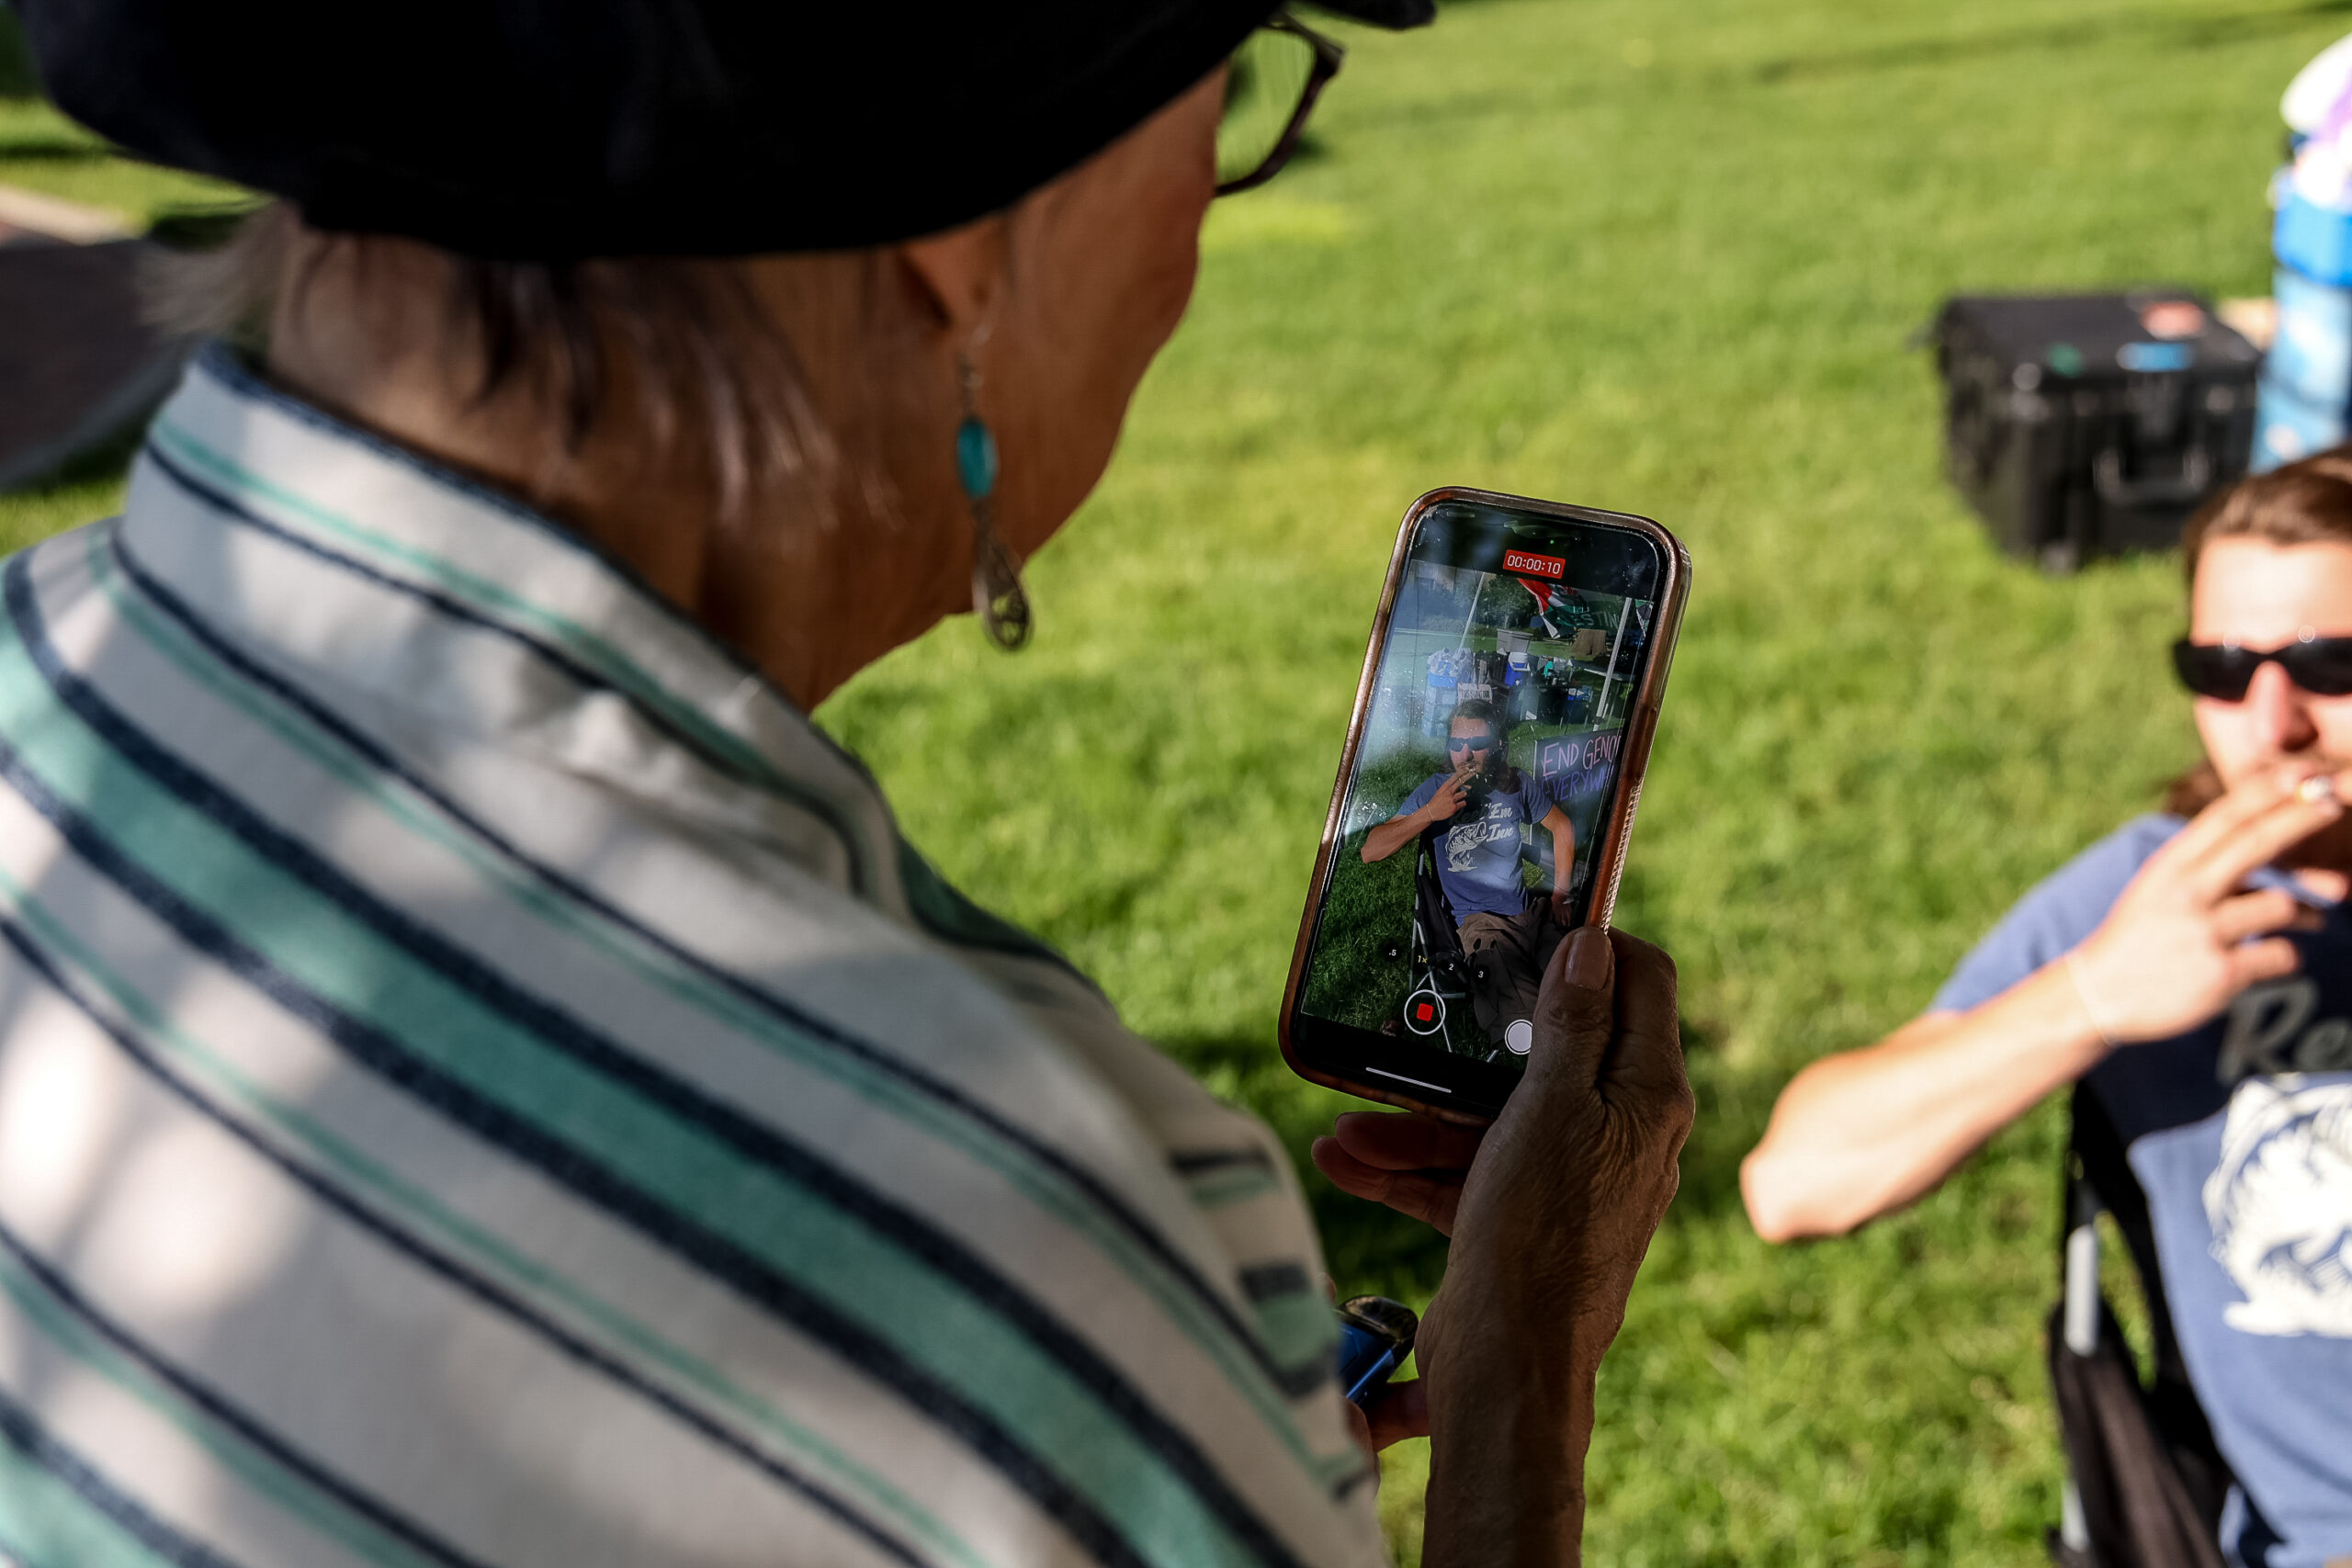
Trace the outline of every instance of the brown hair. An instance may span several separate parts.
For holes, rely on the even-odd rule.
[[[2249,538],[2281,547],[2325,543],[2352,544],[2352,446],[2337,447],[2240,481],[2199,509],[2184,528],[2182,538],[2186,581],[2192,586],[2204,546],[2219,538]]]
[[[2200,508],[2183,529],[2182,543],[2186,583],[2192,589],[2204,547],[2218,539],[2246,538],[2283,547],[2316,544],[2352,544],[2352,444],[2332,449],[2240,481]],[[2165,809],[2179,816],[2194,816],[2225,791],[2209,759],[2174,778],[2165,788]]]

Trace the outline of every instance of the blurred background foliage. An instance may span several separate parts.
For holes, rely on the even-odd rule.
[[[2133,812],[2195,753],[2162,653],[2181,620],[2177,560],[2158,556],[2052,580],[1997,557],[1940,479],[1932,366],[1905,341],[1948,292],[2185,284],[2226,296],[2267,290],[2266,180],[2278,155],[2278,96],[2298,65],[2352,26],[2352,6],[2301,0],[1461,0],[1429,32],[1395,38],[1336,28],[1353,51],[1295,167],[1212,214],[1193,311],[1146,385],[1104,486],[1029,574],[1042,631],[1021,658],[1000,657],[961,619],[868,671],[819,716],[876,766],[914,839],[973,895],[1052,939],[1101,980],[1132,1021],[1300,1150],[1343,1102],[1285,1074],[1273,1021],[1379,580],[1399,513],[1420,491],[1458,482],[1639,512],[1667,522],[1692,548],[1696,584],[1619,919],[1677,955],[1702,1115],[1676,1202],[1606,1370],[1591,1472],[1590,1562],[1606,1564],[2033,1564],[2056,1511],[2059,1461],[2041,1362],[2041,1314],[2053,1292],[2060,1107],[2044,1107],[1930,1200],[1849,1241],[1781,1250],[1757,1243],[1739,1211],[1735,1171],[1788,1074],[1821,1052],[1864,1043],[1917,1010],[1961,953],[2030,883]],[[219,191],[116,159],[40,105],[0,19],[0,180],[148,215]],[[1443,1262],[1433,1237],[1334,1193],[1306,1174],[1340,1286],[1425,1300]],[[0,499],[0,533],[12,544],[104,512],[119,476],[88,471],[40,493]],[[1419,1452],[1392,1451],[1383,1502],[1403,1558],[1418,1557]]]

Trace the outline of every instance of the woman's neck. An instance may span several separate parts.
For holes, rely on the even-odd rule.
[[[271,378],[331,412],[507,494],[578,533],[628,567],[657,593],[751,661],[807,712],[865,664],[933,625],[942,614],[890,575],[890,552],[875,550],[876,520],[863,515],[812,519],[799,494],[757,494],[727,509],[704,432],[684,417],[662,432],[617,376],[583,441],[566,441],[561,421],[524,378],[481,394],[479,355],[449,352],[448,334],[387,329],[395,319],[432,320],[449,286],[437,257],[397,253],[388,262],[370,256],[366,299],[357,299],[348,269],[322,268],[277,311],[266,367]]]

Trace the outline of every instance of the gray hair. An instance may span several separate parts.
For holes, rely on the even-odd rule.
[[[798,355],[741,268],[720,258],[641,257],[527,263],[449,254],[442,327],[451,341],[479,349],[480,374],[469,392],[477,406],[518,389],[554,423],[565,451],[576,451],[610,412],[616,384],[628,386],[633,412],[664,450],[698,428],[724,515],[733,516],[755,489],[784,481],[805,492],[820,522],[831,523],[842,457],[813,405]],[[165,327],[263,347],[274,307],[290,290],[298,299],[338,250],[350,254],[364,276],[377,237],[312,231],[286,203],[271,203],[245,217],[221,244],[161,256],[147,278],[150,312]]]

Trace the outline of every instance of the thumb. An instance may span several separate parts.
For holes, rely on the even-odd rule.
[[[1589,1091],[1601,1075],[1614,1027],[1615,953],[1606,928],[1587,926],[1577,929],[1560,944],[1548,965],[1539,993],[1528,1077],[1561,1083],[1575,1091]]]
[[[1616,1031],[1600,1089],[1604,1099],[1661,1119],[1664,1125],[1680,1124],[1686,1131],[1694,1107],[1679,1036],[1677,975],[1672,961],[1662,950],[1621,933],[1611,933],[1618,962],[1613,990]]]
[[[1380,1391],[1364,1414],[1369,1442],[1375,1452],[1402,1440],[1430,1436],[1430,1416],[1426,1387],[1419,1378],[1409,1381],[1389,1382]]]

